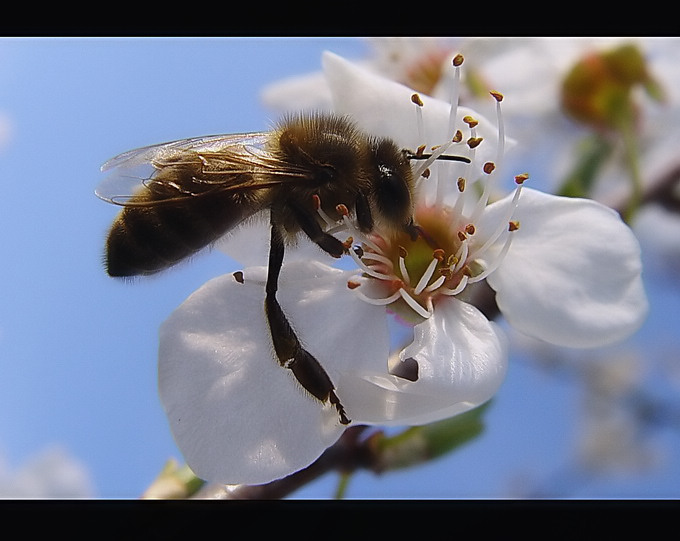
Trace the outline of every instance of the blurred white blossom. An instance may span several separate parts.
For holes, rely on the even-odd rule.
[[[636,395],[641,388],[645,370],[644,361],[635,351],[600,359],[584,364],[584,388],[582,420],[580,424],[577,442],[577,457],[582,467],[594,474],[637,473],[648,470],[659,465],[663,456],[661,448],[647,437],[645,419],[641,418],[640,408],[645,406],[636,399]]]
[[[654,269],[659,275],[675,279],[680,273],[680,213],[668,210],[657,204],[650,204],[642,208],[637,215],[634,225],[634,230],[643,247],[646,258],[645,262],[649,265],[650,270]]]
[[[90,474],[85,465],[60,446],[51,446],[32,456],[19,467],[15,469],[10,467],[5,461],[0,462],[0,498],[31,499],[88,498],[94,497],[94,488]]]
[[[641,155],[640,167],[648,180],[654,178],[673,156],[680,123],[676,121],[680,108],[680,68],[676,60],[680,45],[680,40],[672,38],[371,38],[372,54],[359,63],[362,67],[439,99],[449,99],[449,83],[444,75],[453,55],[461,52],[467,60],[461,88],[461,103],[471,106],[485,116],[493,111],[485,95],[489,88],[500,88],[513,98],[504,108],[506,125],[518,144],[508,159],[510,165],[531,169],[542,190],[555,191],[574,166],[580,152],[579,145],[591,129],[569,118],[561,106],[561,87],[569,71],[588,54],[609,51],[630,44],[640,51],[647,65],[646,69],[664,93],[665,100],[661,102],[642,98],[637,91],[634,96],[642,120],[637,134]],[[330,90],[322,72],[297,76],[266,87],[262,94],[263,102],[278,111],[302,108],[318,108],[330,110],[332,106]],[[608,162],[591,196],[610,205],[616,203],[630,191],[630,184],[621,180],[630,174],[621,164],[621,154]]]
[[[0,151],[3,151],[10,142],[12,138],[14,129],[12,120],[8,114],[4,112],[0,112]]]

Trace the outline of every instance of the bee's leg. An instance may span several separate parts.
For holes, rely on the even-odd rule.
[[[374,222],[369,202],[365,194],[360,192],[356,199],[355,208],[356,215],[359,228],[363,233],[367,233],[373,230],[374,226]]]
[[[404,230],[410,237],[412,241],[416,241],[423,232],[420,226],[416,225],[412,217],[410,222],[404,226]]]
[[[346,251],[346,247],[342,242],[332,235],[324,231],[317,221],[316,216],[305,210],[295,205],[291,202],[288,207],[294,212],[297,222],[303,231],[310,239],[331,256],[338,258],[342,256]]]
[[[302,347],[280,306],[276,296],[279,275],[283,261],[285,247],[280,228],[272,222],[268,274],[266,288],[265,311],[276,356],[282,367],[290,369],[303,387],[311,394],[322,402],[328,401],[337,409],[342,425],[351,423],[334,390],[334,385],[325,371],[318,361]]]
[[[355,206],[358,225],[360,230],[365,233],[368,233],[372,231],[374,227],[374,221],[368,199],[365,194],[359,193],[356,200]],[[420,227],[415,224],[412,217],[409,222],[403,226],[403,230],[410,236],[411,240],[416,241],[420,234]]]

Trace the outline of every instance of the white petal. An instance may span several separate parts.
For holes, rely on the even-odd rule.
[[[280,366],[273,353],[263,308],[266,268],[245,269],[245,283],[240,284],[229,274],[210,281],[188,298],[163,325],[160,332],[159,373],[160,394],[174,437],[188,464],[198,476],[212,482],[258,484],[279,478],[307,466],[338,438],[344,429],[334,408],[322,404],[303,389],[290,371]],[[355,344],[345,325],[355,312],[348,306],[355,302],[370,308],[350,294],[338,297],[337,290],[346,284],[347,273],[318,264],[291,263],[284,265],[281,276],[279,300],[305,347],[319,360],[336,384],[337,392],[346,407],[338,382],[338,370],[351,369],[350,362],[361,362],[362,358],[354,354]],[[359,319],[358,342],[370,344],[362,350],[372,359],[386,358],[388,345],[384,320],[369,310],[370,317]]]
[[[410,101],[414,91],[406,86],[388,79],[332,53],[325,52],[322,59],[322,65],[332,94],[335,113],[350,115],[362,130],[375,136],[388,137],[392,139],[404,148],[415,150],[420,144],[433,145],[443,144],[452,138],[453,133],[449,133],[449,118],[451,107],[449,103],[423,95],[420,96],[424,104],[422,111],[425,140],[421,139],[418,134],[415,105]],[[465,107],[458,107],[456,118],[456,129],[461,129],[465,141],[469,135],[469,129],[462,119],[465,115],[471,115],[479,120],[478,134],[486,140],[475,150],[480,163],[495,159],[497,135],[495,126],[475,112]],[[469,148],[464,144],[454,146],[446,153],[453,154],[469,155]]]
[[[418,377],[415,382],[380,372],[366,372],[353,374],[363,379],[363,383],[356,381],[348,386],[349,392],[345,394],[345,399],[353,403],[361,403],[362,417],[357,418],[357,422],[390,425],[407,425],[427,423],[446,418],[478,406],[492,397],[503,381],[507,364],[506,339],[502,332],[477,309],[454,298],[442,299],[436,306],[434,315],[414,328],[414,341],[400,354],[401,360],[411,358],[418,362]]]
[[[352,374],[361,367],[385,370],[389,349],[389,339],[385,307],[368,304],[357,297],[347,286],[347,281],[355,274],[356,270],[344,271],[320,263],[308,261],[285,264],[282,273],[282,281],[278,297],[305,348],[317,358],[336,385],[337,392],[351,419],[355,414],[353,405],[343,397],[344,389],[339,380],[341,372]]]
[[[216,242],[214,247],[237,261],[244,267],[266,265],[269,257],[270,239],[269,211],[265,210],[256,214],[226,234]],[[330,256],[303,234],[299,234],[292,244],[290,249],[286,249],[285,261],[290,262],[298,260],[309,260],[328,261]]]
[[[226,234],[216,242],[214,247],[240,263],[243,267],[267,265],[270,241],[269,213],[264,211],[254,215],[254,216]]]
[[[559,197],[525,188],[521,196],[519,206],[513,218],[519,220],[520,226],[509,252],[496,272],[489,276],[488,282],[497,292],[496,300],[503,314],[514,327],[531,336],[559,345],[575,347],[591,347],[605,345],[622,339],[638,329],[646,316],[647,302],[641,277],[640,246],[633,233],[613,210],[592,200]],[[482,221],[485,227],[501,216],[509,202],[507,198],[489,206]]]
[[[321,71],[280,80],[265,87],[261,94],[262,101],[266,106],[284,113],[295,110],[331,110],[331,96],[323,73]]]

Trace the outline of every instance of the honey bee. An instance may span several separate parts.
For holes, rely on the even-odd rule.
[[[264,307],[274,351],[281,366],[290,369],[303,388],[322,403],[329,403],[336,409],[342,424],[351,423],[330,378],[317,359],[303,348],[277,300],[278,281],[286,245],[301,232],[334,258],[340,258],[350,247],[327,231],[320,210],[333,220],[342,220],[342,214],[349,211],[361,232],[368,233],[377,226],[403,229],[414,235],[419,234],[413,219],[413,193],[415,184],[410,162],[415,159],[425,159],[428,155],[399,148],[391,139],[371,137],[358,129],[347,117],[314,113],[287,116],[270,132],[199,137],[149,146],[123,153],[105,163],[101,170],[113,172],[95,191],[100,198],[123,207],[111,226],[106,243],[105,263],[108,274],[114,278],[153,274],[170,267],[217,241],[220,237],[260,211],[268,211],[270,231],[268,272]],[[445,156],[447,160],[470,161],[463,156]]]

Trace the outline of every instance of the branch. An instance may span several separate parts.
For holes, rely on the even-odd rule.
[[[361,435],[369,427],[361,425],[348,428],[334,445],[330,447],[313,463],[307,467],[284,478],[260,485],[246,485],[228,486],[212,484],[205,486],[195,494],[192,498],[203,499],[225,499],[229,500],[242,499],[263,500],[284,498],[308,483],[332,471],[340,471],[344,473],[350,473],[362,468],[371,468],[375,461],[375,457],[368,440],[361,440]]]

